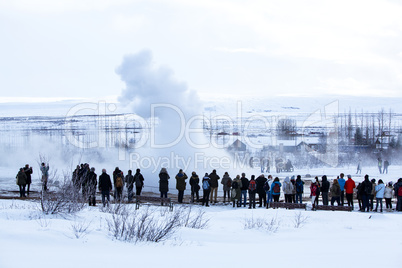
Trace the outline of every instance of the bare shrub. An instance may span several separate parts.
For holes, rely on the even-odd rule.
[[[86,203],[84,201],[81,194],[75,189],[68,175],[64,175],[64,181],[56,187],[54,192],[42,191],[40,199],[40,208],[44,214],[60,214],[67,213],[65,214],[75,213],[82,210],[84,208]]]
[[[261,218],[254,218],[253,216],[250,218],[245,218],[243,224],[244,229],[262,229],[271,233],[275,233],[278,231],[280,222],[278,221],[276,217],[273,217],[269,219]]]
[[[71,224],[71,229],[75,238],[79,239],[84,237],[85,236],[90,233],[90,232],[89,228],[91,224],[91,222],[88,223],[84,221],[75,221],[75,222]]]
[[[106,220],[107,224],[108,230],[113,237],[119,240],[136,243],[137,242],[147,241],[152,242],[160,242],[165,240],[175,233],[180,226],[180,215],[179,211],[171,213],[165,214],[165,216],[156,217],[155,212],[148,207],[142,211],[135,210],[130,212],[125,204],[111,212],[111,217]]]
[[[181,217],[181,225],[185,227],[196,229],[205,229],[208,225],[208,223],[210,219],[205,219],[205,212],[199,208],[198,211],[193,213],[192,208],[191,206],[187,208],[187,209],[183,207],[179,210],[179,212],[182,216]]]
[[[298,213],[295,213],[293,221],[294,225],[294,228],[302,228],[300,227],[304,226],[304,224],[308,222],[309,217],[304,215],[300,212],[296,212]]]

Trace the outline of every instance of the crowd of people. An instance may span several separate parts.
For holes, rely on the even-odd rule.
[[[194,170],[189,178],[181,168],[175,176],[178,195],[177,203],[183,203],[184,195],[188,178],[191,192],[191,203],[199,203],[208,207],[211,203],[216,204],[218,200],[218,192],[219,184],[222,184],[223,196],[223,203],[229,202],[235,207],[248,206],[249,209],[256,208],[256,203],[261,207],[269,208],[270,202],[278,202],[282,194],[286,203],[302,203],[305,185],[300,175],[285,178],[283,182],[277,177],[261,174],[257,178],[252,174],[249,180],[244,173],[235,176],[233,180],[227,171],[221,178],[214,169],[210,174],[206,173],[200,178]],[[326,175],[321,176],[321,180],[316,176],[312,181],[310,187],[310,196],[313,211],[319,203],[320,195],[322,200],[322,205],[328,205],[349,206],[354,210],[354,195],[356,195],[360,211],[364,212],[368,211],[383,212],[383,198],[385,202],[385,210],[392,210],[392,198],[397,197],[396,211],[402,211],[402,177],[396,183],[390,182],[386,184],[381,180],[369,179],[369,175],[365,175],[364,180],[356,185],[350,174],[345,180],[345,176],[342,172],[331,184]],[[101,192],[103,206],[109,203],[111,193],[117,202],[123,201],[123,188],[126,188],[128,202],[132,202],[135,196],[140,196],[144,185],[144,178],[139,168],[134,175],[130,169],[125,177],[123,173],[117,166],[110,177],[105,168],[97,180],[95,168],[86,163],[77,166],[72,175],[72,184],[75,192],[81,192],[83,197],[88,200],[89,205],[95,206],[97,189]],[[26,197],[30,190],[32,168],[28,164],[23,168],[21,168],[16,177],[20,190],[20,197]],[[160,197],[167,197],[170,177],[166,168],[161,168],[159,175],[159,187]],[[49,173],[49,165],[42,163],[40,167],[42,175],[42,189],[46,192]],[[202,197],[199,193],[202,189]],[[258,201],[255,199],[258,194]]]

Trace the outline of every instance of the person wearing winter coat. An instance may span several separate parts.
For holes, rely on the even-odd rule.
[[[32,180],[31,176],[33,172],[32,167],[29,166],[29,164],[26,164],[24,168],[24,172],[27,178],[27,188],[26,192],[27,196],[29,196],[30,188],[31,182],[32,184]]]
[[[381,175],[382,173],[382,160],[379,156],[378,161],[378,168]]]
[[[200,180],[198,175],[197,175],[195,171],[193,171],[189,181],[191,188],[191,201],[192,203],[197,202],[199,202],[199,192],[200,188],[199,184]]]
[[[337,179],[334,179],[333,183],[330,189],[331,199],[331,205],[333,206],[336,200],[338,206],[342,205],[341,204],[340,201],[341,189]]]
[[[286,177],[283,183],[283,185],[282,189],[284,193],[285,198],[285,202],[288,203],[292,203],[292,199],[293,187],[292,183],[290,181],[289,177]]]
[[[317,192],[319,187],[316,181],[313,181],[311,185],[310,186],[310,195],[312,206],[312,210],[315,210],[316,206],[316,201],[315,201],[317,197]]]
[[[245,177],[245,173],[242,173],[241,180],[242,184],[241,188],[240,205],[243,203],[243,206],[246,207],[247,197],[248,187],[249,182],[248,178]]]
[[[375,190],[376,184],[376,180],[374,179],[371,180],[372,186],[372,191],[370,195],[369,196],[369,200],[370,210],[372,211],[374,208],[374,199],[376,194]]]
[[[218,185],[219,185],[218,181],[220,178],[218,174],[217,176],[216,170],[213,170],[211,174],[209,175],[210,179],[211,187],[211,193],[210,200],[212,204],[212,200],[215,203],[217,203],[217,199]]]
[[[301,179],[301,176],[299,175],[297,175],[296,182],[295,181],[296,198],[295,202],[301,204],[302,202],[302,198],[304,190],[304,183]]]
[[[132,174],[132,170],[128,170],[128,175],[125,176],[125,183],[127,188],[128,202],[132,202],[134,194],[133,195],[134,180],[134,176]]]
[[[205,173],[205,174],[202,180],[203,196],[202,202],[202,206],[206,205],[206,207],[209,207],[209,202],[211,187],[210,178],[208,174],[209,173]]]
[[[140,196],[142,190],[144,186],[144,178],[140,171],[140,169],[136,169],[136,174],[134,176],[134,180],[136,188],[136,195],[139,196]]]
[[[180,169],[178,174],[177,174],[175,178],[176,178],[176,188],[178,191],[178,203],[183,203],[184,192],[186,188],[186,179],[188,178],[186,174],[184,173],[182,169]]]
[[[345,183],[344,189],[346,193],[346,197],[348,204],[348,206],[352,208],[352,210],[354,209],[353,200],[354,187],[355,189],[356,187],[355,183],[351,177],[351,175],[346,176],[348,177],[347,181]]]
[[[45,191],[47,191],[47,186],[49,174],[49,165],[45,165],[45,163],[42,163],[40,169],[40,170],[42,174],[42,180],[41,178],[42,184],[42,189]]]
[[[98,186],[102,196],[102,201],[104,208],[106,204],[106,198],[107,200],[107,204],[109,204],[110,200],[110,192],[112,189],[112,184],[110,176],[106,173],[106,169],[102,169],[102,173],[99,177],[99,181]]]
[[[252,175],[249,184],[248,192],[249,194],[249,209],[254,208],[255,210],[256,201],[257,185],[256,187],[255,175]]]
[[[316,192],[315,204],[318,206],[319,202],[319,196],[321,192],[321,185],[318,177],[316,175],[315,180],[318,187],[317,191]]]
[[[323,205],[326,205],[326,207],[329,203],[328,195],[330,186],[330,184],[328,180],[326,175],[323,175],[322,178],[321,189],[322,199]]]
[[[124,176],[122,171],[118,168],[120,167],[116,167],[113,173],[113,177],[114,193],[114,199],[119,202],[121,201],[123,195],[124,179],[123,181]]]
[[[390,164],[388,160],[386,160],[384,161],[383,174],[388,174],[388,168]]]
[[[344,173],[340,173],[340,179],[339,177],[338,182],[340,186],[341,192],[340,197],[340,201],[342,207],[344,204],[344,187],[346,182],[344,178]]]
[[[291,198],[292,203],[296,203],[296,185],[295,176],[293,175],[290,180],[290,181],[293,186],[293,188]]]
[[[369,200],[372,190],[373,185],[372,184],[369,180],[369,177],[366,173],[364,181],[360,184],[360,188],[358,189],[361,195],[362,201],[362,207],[361,211],[364,212],[367,210],[368,213],[370,210]]]
[[[161,168],[161,170],[159,174],[159,185],[160,197],[163,198],[167,198],[167,194],[169,190],[169,181],[170,177],[166,169],[167,168]],[[163,206],[163,203],[162,204]]]
[[[280,182],[278,177],[275,177],[275,178],[272,184],[271,185],[271,193],[274,202],[279,202],[279,200],[282,184]]]
[[[265,183],[264,186],[266,192],[267,198],[266,207],[268,210],[269,206],[269,205],[272,201],[273,197],[272,197],[270,189],[271,189],[272,179],[273,181],[272,175],[269,175],[267,179],[266,185]]]
[[[87,176],[87,183],[86,181],[87,187],[87,191],[89,206],[96,206],[96,198],[97,180],[97,174],[95,173],[95,169],[93,166],[90,170],[90,171]]]
[[[256,184],[256,192],[258,193],[259,199],[259,207],[265,206],[266,202],[266,192],[264,189],[264,185],[267,180],[264,175],[265,174],[262,174],[255,180]]]
[[[402,211],[402,182],[402,178],[399,178],[397,183],[396,183],[394,187],[395,195],[397,198],[397,202],[396,211]]]
[[[237,204],[237,207],[241,207],[241,196],[242,196],[241,192],[242,192],[241,188],[243,187],[241,177],[240,179],[240,175],[237,175],[235,179],[232,181],[231,198],[231,199],[233,203],[233,207],[235,207]]]
[[[383,212],[383,207],[382,200],[384,197],[385,187],[386,189],[385,185],[381,179],[378,181],[378,185],[375,187],[376,199],[376,208],[373,210],[376,212],[378,211],[378,207],[380,203],[380,212]]]
[[[226,197],[227,195],[227,199],[230,203],[230,194],[231,190],[232,180],[228,173],[229,172],[225,172],[225,173],[221,181],[221,183],[223,186],[224,197],[223,202],[224,204],[226,201]]]
[[[384,191],[384,196],[386,204],[386,208],[388,212],[392,211],[392,193],[393,191],[392,182],[389,182]]]
[[[27,177],[25,173],[23,168],[20,168],[20,169],[16,177],[16,182],[19,187],[20,198],[25,197],[26,197],[25,192],[25,190],[27,182]]]

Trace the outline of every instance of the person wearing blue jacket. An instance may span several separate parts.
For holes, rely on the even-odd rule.
[[[342,207],[344,204],[344,187],[346,182],[344,178],[344,173],[341,173],[339,178],[338,181],[341,190],[340,201]]]
[[[383,208],[382,199],[384,198],[385,186],[385,185],[381,179],[378,181],[378,185],[375,186],[376,198],[376,207],[374,211],[377,212],[378,206],[380,202],[380,212],[383,212]]]
[[[281,186],[282,186],[280,182],[278,177],[276,177],[273,182],[271,186],[271,194],[274,200],[274,202],[279,202],[280,192]]]

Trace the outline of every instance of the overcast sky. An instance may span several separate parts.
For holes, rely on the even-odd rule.
[[[254,95],[322,95],[402,96],[402,5],[400,1],[370,0],[327,1],[297,0],[226,0],[172,0],[166,1],[148,0],[144,1],[114,0],[18,0],[6,1],[0,0],[0,79],[1,97],[74,98],[101,98],[120,95],[125,86],[116,71],[123,62],[124,57],[145,50],[150,51],[155,68],[166,67],[172,70],[176,79],[201,95],[221,94]]]

